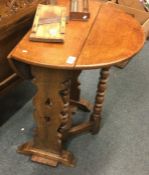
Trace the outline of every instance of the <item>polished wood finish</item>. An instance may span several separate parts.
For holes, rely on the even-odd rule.
[[[69,106],[70,106],[69,100],[70,98],[69,93],[70,85],[71,71],[65,70],[57,70],[47,69],[39,67],[34,67],[33,65],[32,70],[32,74],[34,78],[33,81],[37,88],[37,93],[34,98],[34,102],[35,110],[34,115],[37,125],[36,134],[31,145],[29,142],[19,148],[19,152],[32,155],[32,160],[35,161],[44,163],[52,166],[56,166],[60,162],[67,165],[72,166],[74,162],[72,154],[62,148],[62,138],[67,136],[68,131],[71,127],[71,114]],[[43,152],[44,149],[43,155],[38,152]]]
[[[100,125],[101,115],[104,99],[106,87],[107,86],[107,82],[109,75],[109,71],[110,67],[106,67],[108,68],[102,68],[100,74],[99,82],[97,88],[96,96],[95,99],[95,103],[94,107],[93,112],[91,115],[90,121],[94,123],[93,126],[95,127],[92,127],[91,132],[94,134],[98,133],[99,129],[100,129]]]
[[[18,148],[18,152],[21,153],[28,155],[32,155],[31,159],[32,161],[44,164],[55,167],[59,163],[61,163],[67,166],[73,167],[75,164],[74,158],[72,154],[71,153],[67,151],[63,151],[59,154],[58,154],[51,152],[47,151],[44,149],[39,149],[35,147],[34,146],[32,142],[28,142],[22,145]]]
[[[149,19],[149,13],[145,11],[145,10],[141,8],[141,9],[134,6],[133,7],[131,3],[131,6],[124,5],[126,4],[124,3],[116,4],[114,3],[110,3],[114,5],[112,6],[114,6],[125,11],[127,13],[136,19],[141,25],[144,24],[147,19]]]
[[[145,38],[148,39],[149,35],[149,27],[148,23],[149,19],[149,12],[146,12],[146,11],[143,6],[141,2],[138,0],[130,0],[132,1],[126,0],[116,0],[118,1],[113,0],[110,2],[113,2],[113,5],[120,9],[124,10],[127,13],[133,17],[141,24],[143,29],[145,33]],[[116,65],[119,68],[125,68],[126,66],[129,62],[130,61],[127,61],[120,63]]]
[[[130,0],[132,1],[128,0],[111,0],[111,1],[116,3],[119,4],[123,4],[123,5],[131,7],[142,10],[143,12],[145,10],[142,4],[139,0]]]
[[[125,12],[129,12],[127,13],[131,15],[142,25],[143,31],[144,29],[146,39],[148,39],[149,35],[149,27],[148,22],[149,24],[148,20],[149,22],[149,12],[147,12],[140,1],[136,0],[132,0],[130,4],[130,1],[128,0],[122,0],[124,1],[119,0],[119,3],[117,7],[124,10]]]
[[[20,61],[30,64],[42,66],[46,67],[59,68],[65,69],[63,68],[71,69],[75,68],[79,69],[86,68],[84,69],[93,68],[97,68],[101,67],[105,65],[112,65],[123,61],[128,59],[140,50],[144,43],[144,34],[142,29],[140,25],[134,18],[129,15],[126,15],[122,10],[118,9],[111,4],[106,4],[101,8],[100,12],[97,17],[96,16],[99,9],[98,2],[95,3],[90,3],[90,9],[95,9],[92,12],[91,19],[85,23],[70,21],[67,27],[67,33],[66,38],[64,44],[54,44],[40,43],[30,42],[28,38],[29,37],[29,33],[26,35],[13,52],[13,57]],[[77,57],[72,64],[67,63],[70,56]],[[95,20],[95,16],[96,17],[96,21],[92,29],[90,33],[90,30],[92,25]],[[52,57],[47,58],[47,55],[52,55]],[[107,33],[107,25],[109,29]],[[110,19],[112,15],[113,20]],[[37,57],[38,54],[41,57]],[[88,38],[86,42],[84,41]]]
[[[97,68],[101,67],[105,65],[112,65],[126,60],[130,58],[136,53],[140,50],[141,47],[143,47],[144,41],[144,34],[142,29],[140,25],[134,18],[129,15],[126,14],[122,11],[116,8],[111,4],[107,3],[101,8],[100,12],[97,17],[95,22],[86,42],[76,63],[76,68]]]
[[[29,41],[29,32],[11,53],[9,56],[9,60],[15,68],[14,60],[29,64],[33,77],[33,81],[37,88],[37,93],[34,99],[35,110],[34,115],[37,126],[36,134],[31,142],[27,142],[19,148],[19,152],[31,155],[31,160],[41,163],[53,166],[55,166],[59,163],[70,166],[74,166],[74,156],[67,150],[65,150],[63,142],[71,137],[86,132],[90,132],[95,135],[99,130],[100,126],[101,115],[110,67],[111,66],[128,59],[139,51],[142,47],[144,43],[144,34],[142,29],[138,22],[134,18],[109,4],[101,5],[101,3],[94,1],[90,1],[91,18],[87,23],[70,21],[67,27],[67,32],[66,39],[64,44],[36,43]],[[80,93],[78,77],[83,69],[95,69],[98,68],[102,68],[97,89],[94,107],[91,115],[89,121],[75,125],[72,118],[73,106],[82,107],[86,112],[90,110],[80,98]]]
[[[29,41],[29,36],[30,32],[27,34],[15,49],[15,51],[13,51],[13,57],[18,59],[17,60],[30,64],[43,66],[45,67],[60,68],[65,69],[63,68],[73,69],[74,66],[76,61],[72,62],[72,64],[68,63],[69,61],[69,57],[72,56],[77,58],[79,56],[81,49],[83,46],[84,42],[88,35],[92,25],[93,25],[95,18],[101,5],[100,3],[95,1],[91,1],[90,6],[91,11],[92,9],[92,13],[91,17],[89,21],[84,23],[75,21],[69,21],[67,25],[65,40],[66,41],[62,44],[46,43],[38,43]],[[69,7],[69,5],[67,2],[67,7]],[[37,55],[41,55],[38,58]],[[62,4],[64,3],[62,0]],[[47,59],[47,55],[49,55],[48,57]]]

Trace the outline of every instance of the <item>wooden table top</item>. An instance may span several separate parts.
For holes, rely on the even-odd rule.
[[[144,37],[144,33],[139,23],[132,17],[121,10],[116,8],[111,3],[102,4],[96,1],[92,0],[89,4],[91,15],[90,19],[86,22],[76,21],[71,21],[67,24],[65,42],[60,44],[52,43],[33,42],[29,41],[29,33],[24,37],[16,47],[10,54],[9,57],[28,64],[40,66],[44,67],[64,69],[89,69],[98,68],[106,66],[111,65],[124,61],[128,59],[138,52],[143,46],[145,38]],[[63,1],[61,1],[63,5],[66,5]]]

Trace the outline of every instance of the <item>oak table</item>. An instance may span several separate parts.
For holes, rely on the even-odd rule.
[[[13,51],[9,54],[9,61],[14,69],[18,72],[20,71],[15,67],[14,60],[24,63],[30,66],[31,74],[33,77],[33,81],[37,88],[37,92],[33,101],[35,109],[34,116],[37,126],[36,133],[32,141],[26,143],[19,147],[19,152],[25,154],[31,155],[31,160],[41,163],[53,166],[55,166],[60,163],[70,166],[74,166],[74,155],[65,149],[63,144],[70,136],[79,134],[85,131],[89,131],[93,134],[95,134],[99,131],[101,115],[107,81],[109,74],[109,70],[111,66],[129,59],[143,47],[144,41],[144,33],[139,23],[132,17],[108,3],[104,4],[92,0],[90,2],[90,7],[91,17],[87,22],[71,21],[67,24],[66,35],[64,44],[29,42],[29,33],[23,38]],[[79,88],[78,77],[82,70],[87,69],[98,69],[101,68],[101,71],[95,99],[95,102],[91,116],[88,122],[73,126],[72,119],[72,109],[71,104],[80,105],[85,108],[85,104],[81,104],[80,99],[80,92]],[[67,4],[61,0],[61,4],[65,5]]]

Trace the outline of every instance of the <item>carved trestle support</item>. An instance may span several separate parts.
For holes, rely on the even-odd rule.
[[[63,149],[63,140],[68,138],[69,136],[79,134],[83,132],[91,130],[93,134],[97,133],[99,131],[101,115],[105,92],[107,80],[109,75],[109,68],[103,68],[101,71],[97,91],[95,103],[91,117],[89,122],[78,125],[73,127],[72,124],[70,102],[70,97],[74,100],[80,100],[80,91],[79,86],[80,84],[77,80],[80,72],[75,72],[75,75],[72,79],[74,72],[67,70],[57,70],[45,68],[36,67],[32,66],[32,74],[35,80],[33,81],[37,88],[37,92],[34,98],[34,105],[35,109],[34,116],[36,122],[37,128],[36,133],[32,142],[28,142],[19,147],[18,151],[24,154],[28,154],[32,156],[32,160],[41,163],[53,166],[56,166],[59,162],[69,166],[74,166],[74,158],[72,154],[68,151]],[[77,105],[81,105],[78,101]],[[74,93],[76,96],[71,95]],[[69,91],[71,87],[71,92]],[[73,84],[70,83],[73,82]]]
[[[37,88],[37,92],[34,98],[34,105],[35,109],[34,116],[36,123],[37,129],[32,143],[29,142],[19,148],[19,153],[32,154],[32,160],[41,163],[50,165],[55,166],[59,163],[62,163],[69,166],[73,166],[74,162],[73,155],[68,151],[64,150],[63,145],[62,139],[67,133],[71,126],[71,116],[69,104],[70,97],[69,94],[71,71],[63,70],[57,70],[45,68],[36,67],[32,66],[32,73],[35,81],[33,81]]]
[[[90,122],[94,122],[93,123],[91,131],[93,135],[94,134],[98,133],[99,129],[100,129],[100,125],[101,115],[104,99],[105,93],[106,88],[109,75],[109,70],[110,68],[108,67],[106,68],[102,68],[100,74],[99,82],[98,83],[96,95],[94,108],[93,109],[93,113],[92,113],[90,118]]]

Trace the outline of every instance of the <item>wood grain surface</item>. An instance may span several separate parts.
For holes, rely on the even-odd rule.
[[[101,3],[95,1],[91,1],[90,4],[90,8],[92,12],[92,14],[89,21],[85,22],[72,21],[68,22],[66,29],[66,32],[65,41],[62,45],[62,43],[59,44],[55,43],[41,43],[33,42],[29,41],[29,32],[17,46],[11,53],[10,56],[20,61],[34,65],[38,65],[46,67],[60,68],[64,68],[73,69],[75,61],[71,64],[66,62],[69,62],[69,56],[78,57],[80,53],[83,46],[84,42],[88,35],[95,19],[98,13],[98,11],[101,5]],[[69,3],[65,4],[68,8],[69,7]],[[64,3],[62,0],[61,2],[62,6]]]
[[[103,67],[115,64],[127,60],[139,51],[143,47],[144,41],[144,33],[142,29],[140,24],[131,16],[127,14],[123,11],[115,7],[108,3],[101,5],[101,3],[94,1],[90,1],[90,5],[91,17],[87,22],[69,21],[68,25],[67,25],[65,42],[64,44],[42,43],[38,43],[29,41],[29,32],[11,53],[10,56],[20,61],[34,65],[53,68],[68,69],[90,69]],[[74,60],[69,62],[69,57],[72,56]]]
[[[127,60],[140,50],[144,43],[144,33],[140,25],[134,18],[120,10],[121,9],[115,8],[112,4],[106,3],[101,9],[98,15],[95,23],[91,31],[78,59],[76,63],[76,68],[92,68],[106,66],[111,65]]]
[[[107,2],[113,4],[113,6],[115,6],[120,9],[121,9],[132,16],[133,17],[142,25],[148,18],[149,20],[149,13],[144,10],[138,9],[134,7],[130,6],[131,7],[122,4],[118,4],[110,2]]]

